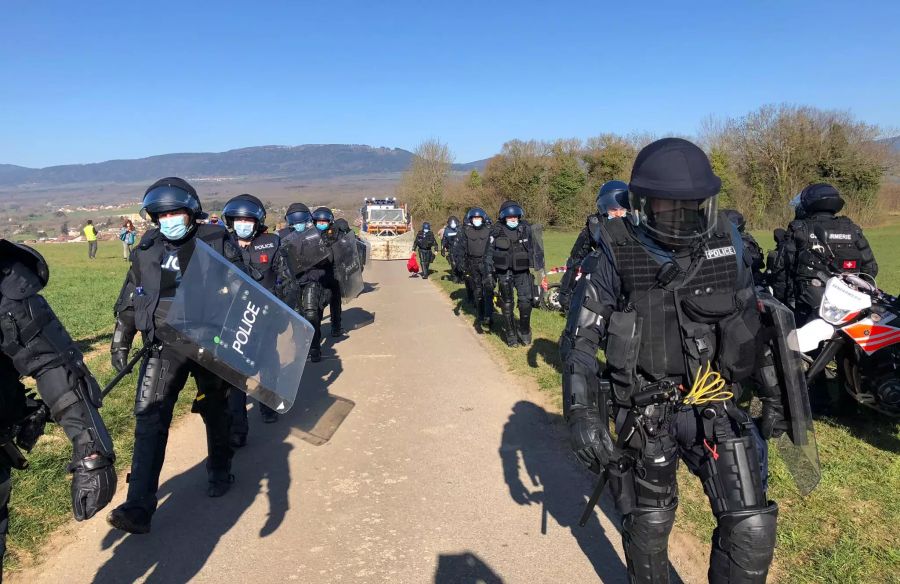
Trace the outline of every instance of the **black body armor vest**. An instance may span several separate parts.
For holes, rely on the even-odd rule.
[[[493,252],[493,264],[495,271],[500,272],[511,270],[515,272],[528,271],[530,267],[529,236],[526,224],[521,224],[513,231],[500,224],[494,226],[491,232]]]
[[[465,253],[467,257],[479,259],[485,255],[490,235],[490,229],[486,227],[476,228],[469,226],[465,226],[466,244]]]
[[[279,236],[272,233],[262,233],[254,238],[248,247],[241,249],[245,264],[250,265],[261,273],[263,277],[259,283],[271,292],[275,286],[276,276],[273,266],[273,262],[280,246],[281,240]]]
[[[631,364],[609,362],[610,367],[634,367],[645,379],[658,380],[667,377],[693,378],[700,366],[709,363],[730,382],[740,381],[753,373],[756,357],[756,338],[759,328],[759,314],[751,279],[743,288],[738,288],[739,274],[748,268],[744,262],[742,243],[738,235],[720,229],[731,224],[720,216],[719,228],[689,255],[675,257],[643,240],[621,219],[608,220],[604,227],[610,237],[612,254],[621,282],[620,312],[611,315],[606,353],[614,355],[622,354],[622,344],[629,344],[638,349]],[[619,338],[619,330],[634,330],[633,338]],[[634,327],[618,327],[619,321],[634,319]],[[629,380],[631,371],[626,371],[624,378]]]

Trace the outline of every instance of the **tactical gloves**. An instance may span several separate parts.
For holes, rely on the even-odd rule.
[[[110,502],[116,491],[117,477],[112,459],[101,454],[96,453],[86,457],[75,459],[68,467],[69,472],[73,473],[71,488],[73,507],[73,515],[77,521],[89,519],[102,509]]]
[[[572,414],[569,421],[570,438],[572,447],[580,462],[593,472],[599,474],[613,459],[615,455],[615,447],[608,428],[608,421],[603,419],[598,413],[583,410]]]

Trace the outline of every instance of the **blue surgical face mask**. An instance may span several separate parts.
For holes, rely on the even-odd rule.
[[[473,218],[471,222],[474,227],[481,227],[484,221],[480,218]]]
[[[513,229],[517,228],[519,224],[519,219],[517,218],[512,218],[510,219],[506,219],[506,224],[508,228]]]
[[[171,241],[176,241],[182,239],[187,233],[187,226],[185,223],[183,215],[175,215],[177,216],[164,217],[159,219],[161,234],[167,239]]]
[[[329,226],[327,223],[316,223],[316,228],[320,231],[324,231],[328,230]]]
[[[302,232],[306,230],[308,224],[304,223],[300,223],[292,225],[293,229],[298,232]]]
[[[255,227],[255,223],[251,221],[247,222],[246,221],[242,222],[234,221],[234,231],[238,238],[243,239],[249,239],[252,235]]]
[[[427,233],[428,232],[431,230],[428,228],[423,228],[423,232]]]

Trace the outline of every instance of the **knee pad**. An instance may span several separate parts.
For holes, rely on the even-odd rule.
[[[774,502],[769,502],[767,507],[722,513],[718,518],[718,525],[713,534],[713,547],[710,561],[709,578],[710,583],[731,583],[735,582],[764,584],[774,554],[778,508]]]
[[[766,498],[762,478],[759,449],[752,434],[725,440],[715,445],[716,456],[707,456],[700,469],[699,474],[712,507],[713,513],[717,516],[730,511],[741,511],[752,508],[759,508],[766,505]]]
[[[665,508],[651,508],[637,507],[623,517],[622,531],[623,545],[626,557],[628,571],[632,581],[643,582],[668,582],[669,564],[667,552],[669,535],[674,524],[677,500]]]

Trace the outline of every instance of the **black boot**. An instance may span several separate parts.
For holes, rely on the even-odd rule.
[[[226,470],[219,470],[215,471],[209,471],[209,483],[207,493],[209,497],[214,498],[220,497],[226,494],[230,489],[235,479],[234,475]]]
[[[514,316],[512,313],[512,307],[504,305],[503,309],[503,313],[505,324],[505,332],[507,345],[510,347],[516,347],[519,343],[517,335],[515,320]]]
[[[522,316],[519,320],[518,333],[518,341],[524,346],[529,346],[532,342],[532,334],[530,326],[530,315],[526,317]]]
[[[127,507],[123,504],[111,511],[107,516],[107,520],[108,524],[117,529],[133,534],[146,534],[150,532],[151,524],[151,515],[144,509],[137,507]]]

